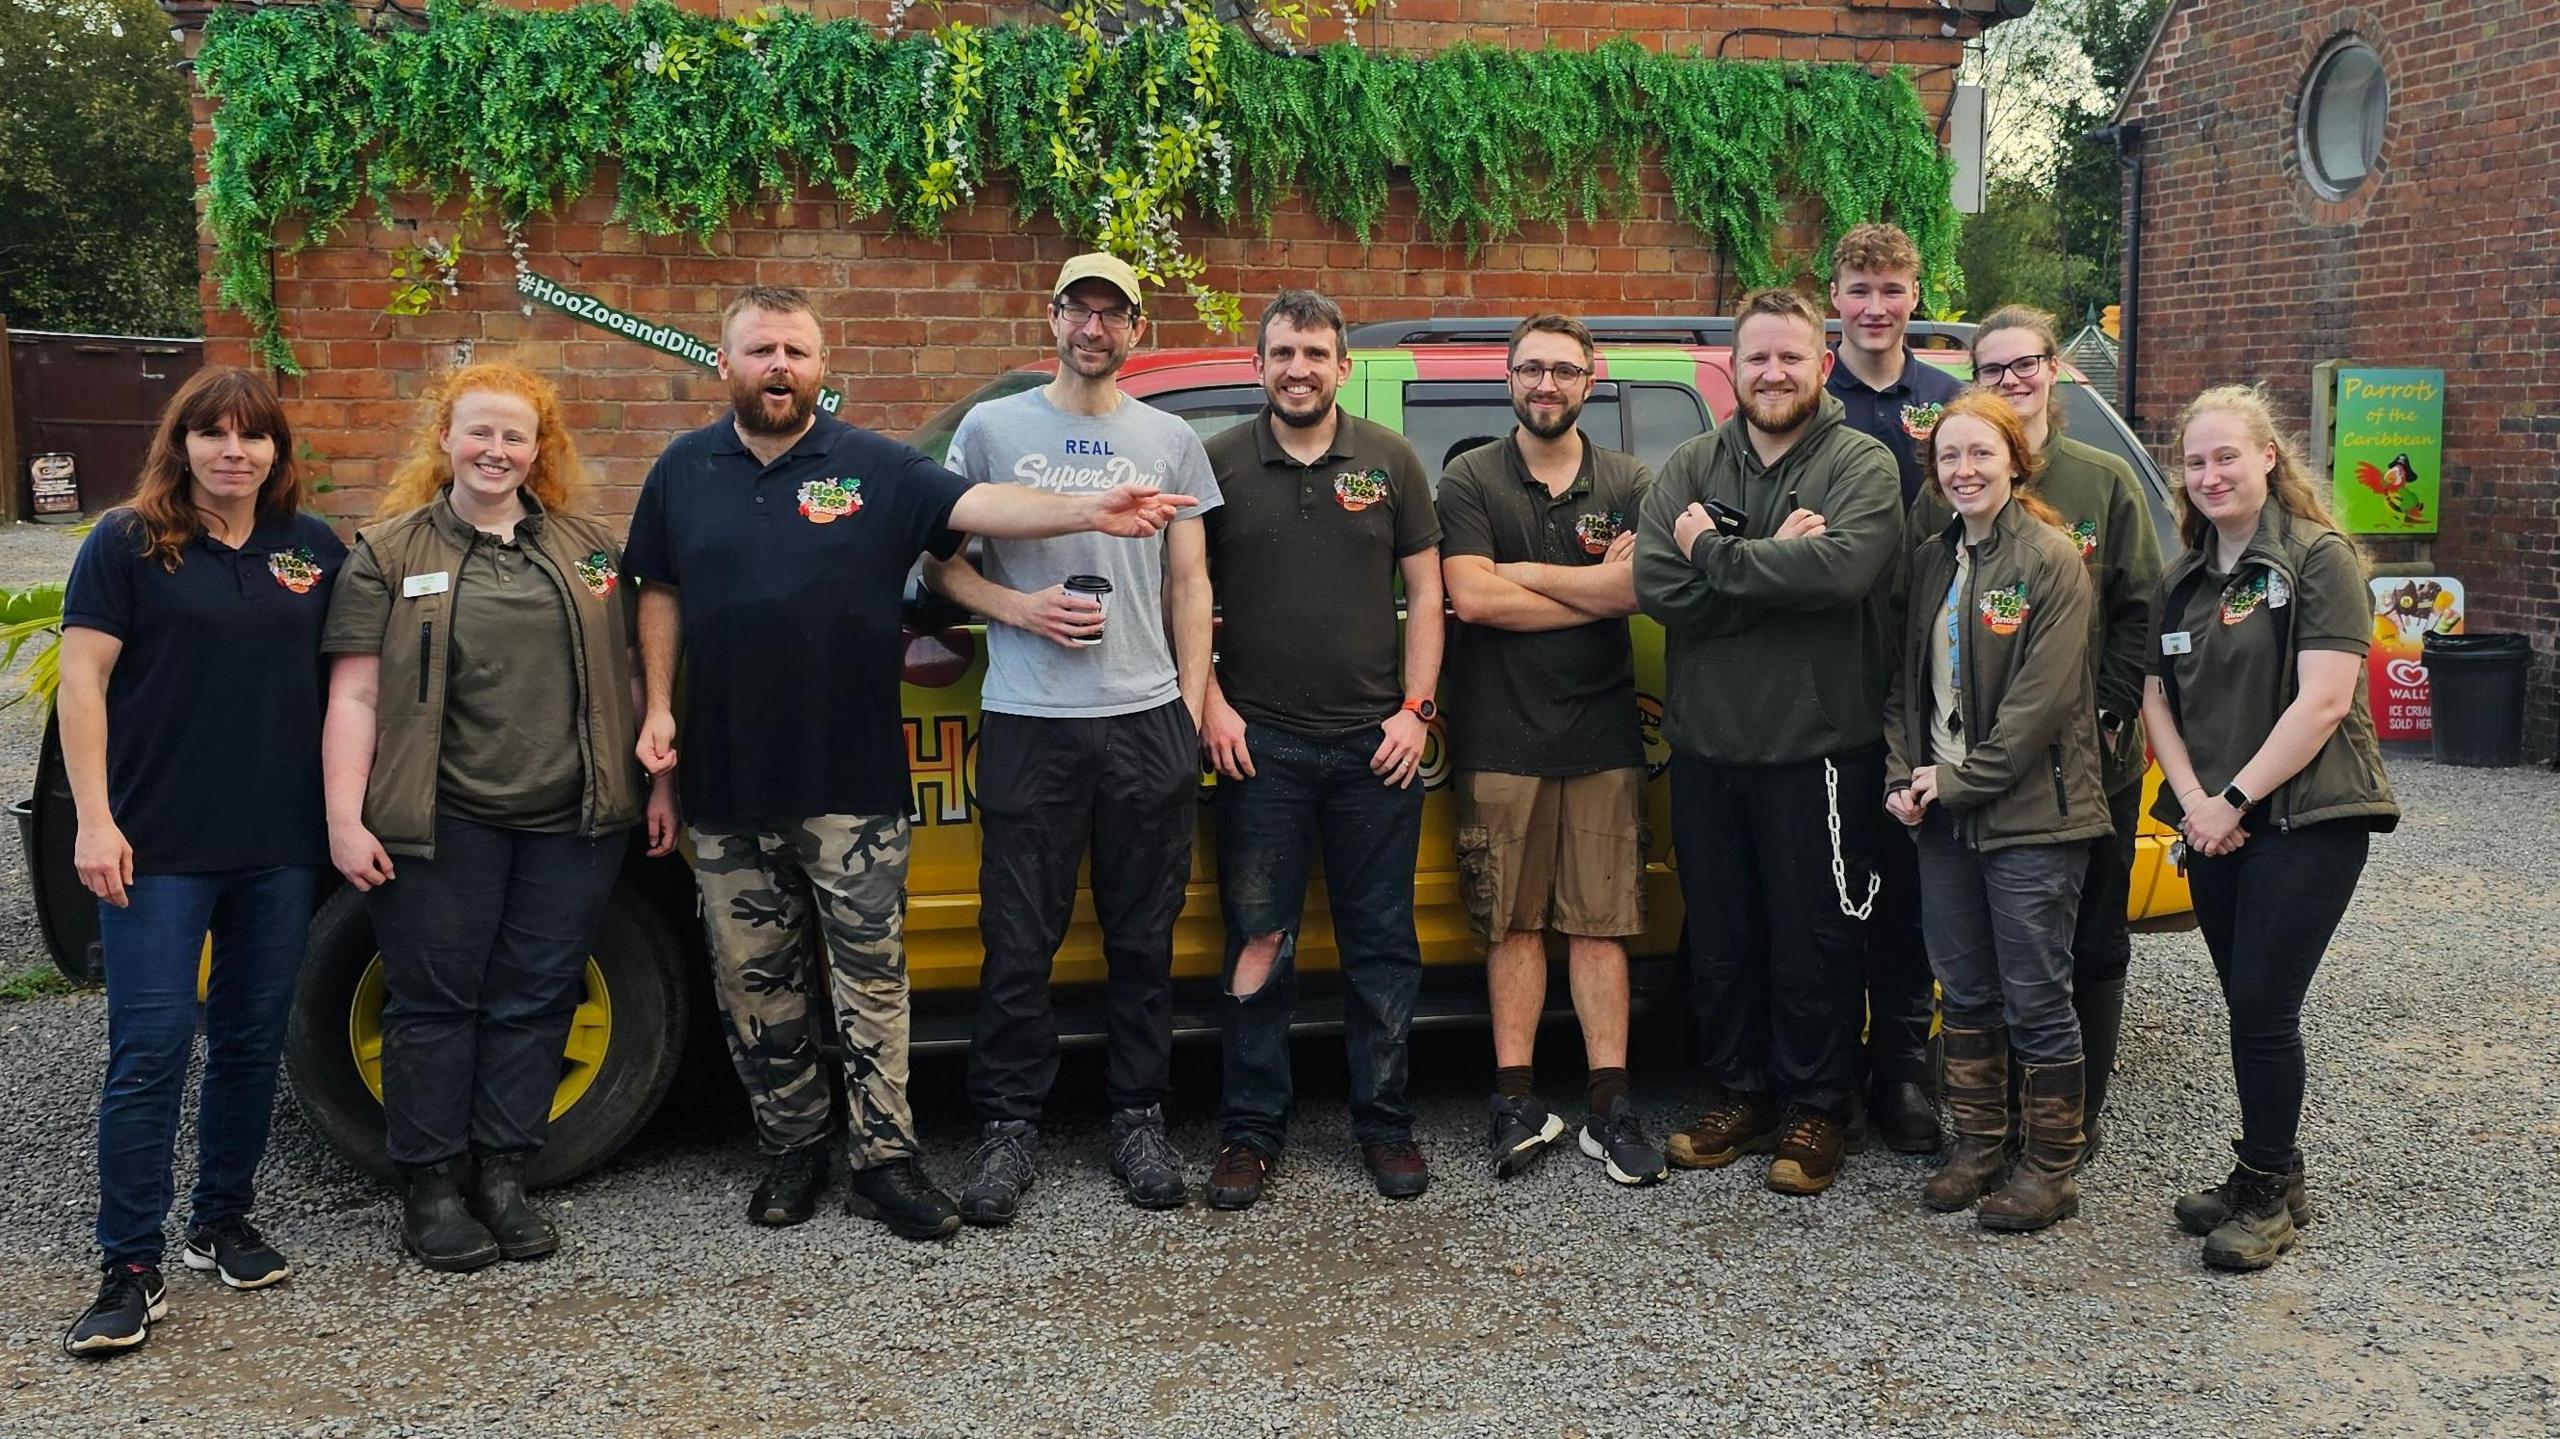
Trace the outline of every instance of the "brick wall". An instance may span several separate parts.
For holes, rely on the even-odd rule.
[[[2441,532],[2434,540],[2372,543],[2377,561],[2425,561],[2466,583],[2472,629],[2525,630],[2538,650],[2527,714],[2528,752],[2547,757],[2555,748],[2554,648],[2560,648],[2560,199],[2560,126],[2549,118],[2549,97],[2560,88],[2560,7],[2543,0],[2355,5],[2298,0],[2234,4],[2183,0],[2126,109],[2143,124],[2145,228],[2140,253],[2138,413],[2147,438],[2161,444],[2180,404],[2208,384],[2263,380],[2293,425],[2308,423],[2311,366],[2322,359],[2444,368],[2448,376]],[[2378,51],[2389,83],[2390,107],[2377,171],[2345,201],[2324,202],[2300,175],[2295,107],[2316,55],[2348,31]]]
[[[610,169],[585,199],[525,233],[536,272],[641,317],[711,337],[728,294],[752,282],[800,285],[816,291],[826,312],[832,383],[847,393],[846,418],[901,434],[996,373],[1046,351],[1042,290],[1075,246],[1054,231],[1016,226],[1001,187],[989,187],[934,240],[893,232],[884,216],[849,222],[825,195],[811,192],[743,214],[706,249],[686,237],[644,237],[605,222],[613,206]],[[561,378],[581,445],[596,462],[606,510],[625,513],[649,462],[672,435],[705,422],[721,400],[710,374],[548,309],[521,315],[510,262],[494,225],[466,233],[460,295],[423,317],[386,317],[392,251],[423,236],[452,239],[458,211],[411,201],[380,217],[366,207],[330,244],[276,262],[277,292],[286,331],[309,375],[285,384],[298,432],[322,455],[335,488],[321,503],[339,517],[363,515],[403,444],[418,393],[464,344],[481,354],[510,353]],[[1193,233],[1218,285],[1243,294],[1249,315],[1278,286],[1309,285],[1339,297],[1355,320],[1447,313],[1509,313],[1549,304],[1584,312],[1713,313],[1739,297],[1730,275],[1650,176],[1638,212],[1625,221],[1528,228],[1474,256],[1430,239],[1403,189],[1365,247],[1292,202],[1278,205],[1270,232]],[[1423,53],[1463,39],[1520,47],[1587,47],[1623,29],[1647,45],[1743,56],[1908,66],[1933,117],[1944,114],[1961,41],[1940,34],[1947,13],[1924,0],[1759,0],[1750,4],[1611,4],[1563,0],[1396,0],[1389,18],[1362,25],[1361,43],[1400,53]],[[245,363],[247,329],[207,286],[208,359]],[[1154,344],[1213,343],[1177,296],[1163,306]],[[975,22],[1048,17],[1038,6],[952,5],[946,15]],[[816,4],[822,18],[853,13],[881,24],[887,0]],[[209,110],[199,101],[198,156],[210,139]]]

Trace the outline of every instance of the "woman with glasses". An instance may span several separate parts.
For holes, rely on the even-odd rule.
[[[2147,757],[2140,720],[2154,597],[2161,565],[2159,540],[2136,477],[2123,460],[2063,435],[2057,330],[2050,314],[2015,304],[1995,310],[1977,329],[1971,353],[1976,381],[2000,394],[2018,416],[2038,462],[2027,491],[2054,510],[2082,556],[2096,591],[2089,624],[2101,776],[2113,837],[2091,847],[2072,944],[2074,997],[2087,1057],[2086,1107],[2090,1154],[2100,1143],[2102,1110],[2117,1057],[2130,955],[2126,912]]]

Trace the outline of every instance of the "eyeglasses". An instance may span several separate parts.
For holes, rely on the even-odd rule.
[[[1508,369],[1512,377],[1534,388],[1551,377],[1560,385],[1570,385],[1594,374],[1592,368],[1566,363],[1550,364],[1532,361],[1513,364]]]
[[[1074,328],[1080,328],[1090,320],[1099,319],[1105,329],[1116,332],[1130,330],[1138,317],[1138,311],[1124,307],[1097,309],[1072,302],[1058,302],[1053,305],[1053,313]]]
[[[2048,352],[2024,356],[2004,364],[1976,364],[1971,372],[1977,383],[1991,384],[2000,383],[2004,378],[2013,376],[2020,381],[2032,380],[2047,363],[2056,358]]]

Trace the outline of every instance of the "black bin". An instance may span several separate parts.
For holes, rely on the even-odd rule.
[[[2433,758],[2439,763],[2471,767],[2507,767],[2522,764],[2523,713],[2527,672],[2533,653],[2528,637],[2519,633],[2491,632],[2446,635],[2427,633],[2422,650],[2431,692]]]

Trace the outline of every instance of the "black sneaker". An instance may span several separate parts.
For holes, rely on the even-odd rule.
[[[1184,1207],[1189,1197],[1180,1154],[1167,1138],[1161,1105],[1118,1111],[1111,1119],[1113,1147],[1110,1159],[1110,1171],[1120,1181],[1130,1202],[1141,1209],[1162,1210]]]
[[[912,1239],[944,1239],[957,1231],[962,1221],[951,1199],[936,1187],[914,1158],[900,1158],[856,1169],[851,1176],[852,1195],[848,1208],[875,1217],[900,1236]]]
[[[190,1270],[215,1272],[222,1283],[237,1290],[254,1290],[288,1279],[292,1272],[286,1259],[272,1247],[244,1217],[197,1226],[190,1232],[183,1250],[183,1261]]]
[[[160,1270],[152,1264],[129,1260],[106,1267],[97,1297],[66,1334],[62,1344],[67,1355],[103,1357],[140,1346],[147,1339],[150,1323],[166,1316],[165,1286]]]
[[[826,1187],[828,1175],[827,1145],[821,1142],[769,1158],[764,1175],[748,1203],[748,1217],[753,1224],[771,1227],[790,1227],[810,1220]]]
[[[1567,1125],[1533,1095],[1513,1098],[1495,1094],[1490,1101],[1489,1147],[1492,1171],[1496,1178],[1510,1178],[1526,1171],[1562,1136]]]
[[[1038,1139],[1036,1127],[1025,1121],[992,1121],[982,1125],[982,1141],[967,1159],[964,1184],[958,1207],[960,1217],[973,1226],[1009,1225],[1017,1215],[1020,1198],[1035,1182],[1032,1154]]]
[[[1663,1151],[1642,1132],[1630,1101],[1623,1095],[1612,1100],[1607,1114],[1591,1114],[1579,1134],[1579,1148],[1588,1156],[1602,1163],[1609,1178],[1622,1186],[1648,1186],[1664,1181],[1669,1167]]]

